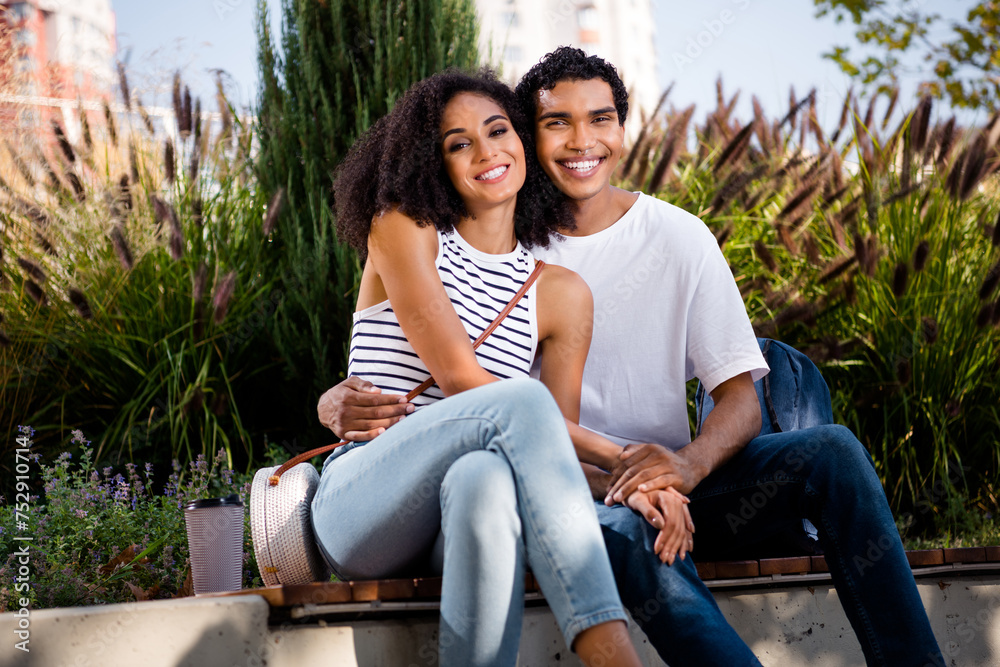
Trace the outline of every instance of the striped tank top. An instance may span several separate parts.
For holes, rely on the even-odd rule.
[[[534,269],[534,257],[519,243],[511,253],[496,255],[484,253],[474,248],[456,232],[445,234],[438,231],[439,248],[435,263],[447,294],[471,341],[475,341],[517,292]],[[388,300],[354,313],[349,360],[348,374],[368,380],[386,392],[405,394],[423,382],[430,374],[405,337]],[[536,291],[537,284],[533,284],[512,311],[476,351],[480,366],[495,376],[502,379],[528,376],[537,346]],[[445,397],[436,383],[412,401],[417,409]]]

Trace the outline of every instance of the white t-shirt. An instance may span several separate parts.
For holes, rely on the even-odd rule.
[[[613,226],[589,236],[556,238],[548,248],[533,247],[535,257],[579,272],[592,290],[595,303],[594,333],[583,379],[580,425],[603,434],[619,444],[655,442],[675,450],[690,442],[685,383],[696,376],[709,392],[725,380],[749,371],[755,381],[768,372],[734,278],[714,236],[701,220],[679,208],[642,193],[632,207]]]

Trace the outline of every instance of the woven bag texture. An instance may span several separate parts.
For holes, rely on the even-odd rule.
[[[300,584],[328,580],[330,572],[318,550],[310,520],[311,502],[320,481],[316,468],[308,463],[301,463],[284,472],[276,486],[269,485],[268,479],[277,470],[278,466],[258,470],[253,479],[250,497],[251,529],[255,552],[263,583],[268,586],[282,584]]]

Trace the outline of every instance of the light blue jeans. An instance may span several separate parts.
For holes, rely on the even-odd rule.
[[[312,506],[312,520],[321,551],[339,577],[349,580],[411,575],[438,553],[444,557],[439,657],[440,665],[515,665],[523,614],[525,564],[529,565],[570,647],[579,632],[604,622],[627,619],[619,598],[590,493],[558,407],[546,388],[532,379],[499,381],[453,396],[411,414],[370,443],[344,446],[327,460]]]

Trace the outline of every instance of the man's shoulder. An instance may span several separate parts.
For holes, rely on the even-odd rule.
[[[667,239],[673,244],[688,242],[695,246],[703,245],[707,242],[714,244],[715,237],[704,222],[695,215],[677,206],[656,197],[641,193],[636,203],[636,220],[646,234]]]

